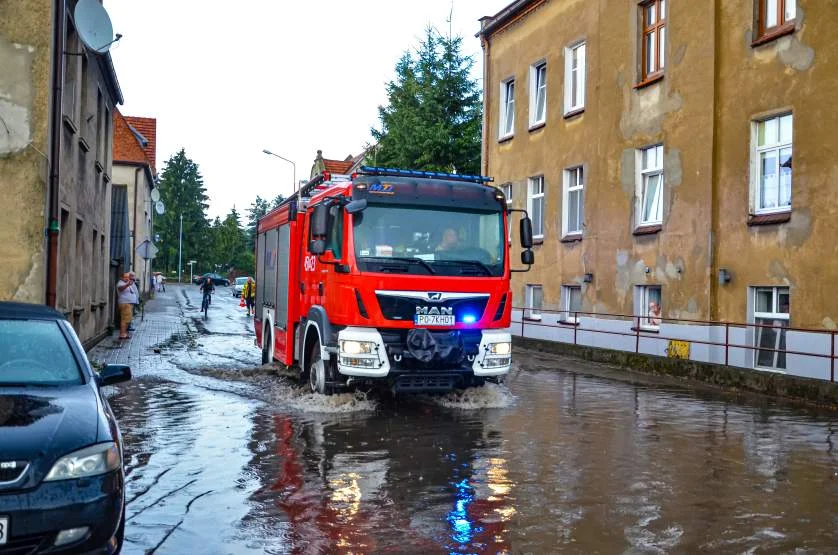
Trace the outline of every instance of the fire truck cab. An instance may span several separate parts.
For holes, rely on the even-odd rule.
[[[526,271],[533,262],[531,221],[524,210],[520,224],[522,270],[511,268],[508,213],[505,196],[486,177],[365,167],[352,176],[319,175],[259,221],[256,245],[257,285],[255,329],[264,364],[274,361],[297,369],[314,392],[327,394],[357,385],[383,383],[399,392],[442,391],[500,380],[511,368],[511,336],[509,331],[512,303],[510,271]]]

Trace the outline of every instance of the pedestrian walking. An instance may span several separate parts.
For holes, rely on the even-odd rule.
[[[165,283],[164,278],[162,273],[157,273],[155,279],[156,284],[156,288],[158,292],[165,292]]]
[[[135,331],[135,328],[133,326],[133,319],[139,309],[140,295],[136,279],[136,273],[130,270],[129,275],[131,281],[132,301],[132,320],[129,324],[128,331]]]
[[[117,287],[118,298],[117,299],[120,321],[120,330],[119,339],[129,339],[128,330],[130,322],[133,316],[134,296],[133,285],[130,274],[126,272],[118,282]]]
[[[248,317],[255,316],[255,291],[256,285],[252,277],[248,277],[241,294],[247,309]]]

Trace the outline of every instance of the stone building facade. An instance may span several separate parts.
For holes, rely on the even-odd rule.
[[[512,207],[527,208],[535,221],[537,262],[530,273],[514,275],[515,306],[526,307],[521,316],[570,324],[570,311],[640,316],[653,333],[659,318],[706,320],[834,330],[838,319],[838,296],[830,288],[838,279],[838,198],[835,194],[838,169],[834,91],[838,89],[838,59],[833,31],[838,17],[834,4],[815,0],[518,0],[494,16],[481,19],[480,35],[484,54],[484,126],[483,169],[507,193]],[[761,345],[767,350],[741,349],[741,365],[785,371],[786,332],[752,327],[736,338],[744,345]],[[548,316],[547,309],[566,312]]]
[[[56,21],[51,0],[20,0],[3,3],[0,17],[0,203],[6,209],[0,225],[0,299],[52,304],[65,313],[84,342],[90,343],[105,333],[110,323],[109,244],[112,134],[111,115],[122,97],[111,58],[85,50],[75,30],[72,15],[76,0],[67,0],[63,23],[63,46],[52,40]],[[57,208],[54,225],[50,223],[51,176],[57,167]],[[61,98],[53,98],[53,67],[56,58],[62,63]],[[50,280],[50,229],[58,233],[54,278]],[[53,138],[57,136],[59,165],[53,164]],[[61,121],[59,133],[53,134],[53,121]],[[59,118],[53,118],[53,110],[60,110]]]

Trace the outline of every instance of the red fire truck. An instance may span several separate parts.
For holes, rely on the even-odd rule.
[[[274,361],[299,369],[301,380],[308,380],[312,391],[326,394],[364,384],[384,383],[397,392],[442,391],[500,380],[511,369],[511,337],[508,331],[511,314],[510,272],[527,271],[533,263],[531,222],[525,211],[521,211],[520,232],[522,270],[510,267],[508,213],[505,196],[486,177],[381,168],[364,167],[353,176],[319,175],[259,221],[256,245],[256,334],[264,364]]]

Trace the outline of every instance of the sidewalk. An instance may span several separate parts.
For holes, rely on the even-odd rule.
[[[174,284],[167,286],[167,292],[155,292],[155,298],[146,301],[144,315],[138,313],[134,319],[133,324],[135,331],[129,332],[130,338],[126,340],[118,340],[118,329],[110,336],[105,338],[87,353],[90,359],[105,364],[126,364],[135,369],[139,369],[152,358],[160,355],[154,352],[154,347],[169,341],[173,336],[186,334],[192,332],[188,325],[189,319],[185,317],[179,303],[181,286]]]

